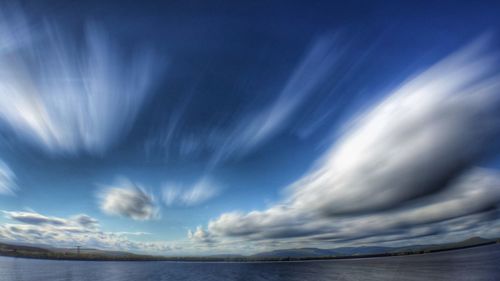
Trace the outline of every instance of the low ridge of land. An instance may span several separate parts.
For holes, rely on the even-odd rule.
[[[252,261],[289,261],[331,259],[343,259],[411,255],[454,250],[467,248],[491,244],[500,243],[500,239],[486,239],[479,237],[473,237],[466,240],[457,242],[442,244],[420,245],[414,245],[402,247],[365,246],[359,247],[345,247],[329,249],[309,248],[287,249],[264,252],[249,256],[235,255],[191,256],[183,256],[175,257],[148,255],[143,255],[119,251],[109,251],[96,249],[84,248],[79,249],[73,248],[58,248],[27,245],[18,245],[6,243],[0,243],[0,255],[13,257],[64,260],[83,260],[106,261],[233,261],[237,262]]]

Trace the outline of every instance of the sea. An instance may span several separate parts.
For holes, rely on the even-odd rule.
[[[489,245],[459,250],[408,256],[316,261],[284,262],[168,262],[164,261],[144,262],[84,261],[77,261],[43,260],[5,257],[0,257],[0,281],[146,281],[175,280],[192,281],[196,280],[213,281],[237,280],[242,281],[260,280],[275,281],[282,280],[313,281],[330,280],[442,280],[458,281],[473,280],[500,280],[500,244]]]

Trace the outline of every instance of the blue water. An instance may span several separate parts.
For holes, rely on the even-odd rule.
[[[329,280],[449,280],[457,281],[470,280],[500,280],[500,244],[468,249],[430,254],[411,256],[345,260],[294,262],[256,263],[211,263],[181,262],[96,262],[74,261],[53,261],[0,257],[0,281],[57,281],[62,280],[87,281],[130,281],[183,280],[187,281],[198,280],[210,281],[239,280],[267,280],[271,281],[284,280],[310,280],[314,281]]]

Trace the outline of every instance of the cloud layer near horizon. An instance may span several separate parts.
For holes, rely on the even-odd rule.
[[[3,240],[35,244],[47,245],[53,247],[66,247],[73,248],[77,245],[83,245],[100,249],[121,250],[147,252],[163,252],[168,251],[172,248],[165,242],[142,242],[132,241],[126,237],[131,233],[121,232],[107,232],[102,230],[97,219],[84,214],[77,215],[67,218],[48,216],[32,211],[2,211],[6,217],[13,222],[0,225],[0,239]]]
[[[265,210],[246,213],[236,212],[226,213],[208,223],[209,234],[222,240],[228,238],[252,240],[265,240],[293,238],[298,239],[332,241],[360,240],[369,237],[400,235],[400,239],[409,239],[419,236],[451,232],[447,221],[463,219],[473,230],[481,221],[477,214],[487,217],[496,216],[500,198],[500,174],[496,171],[474,168],[493,147],[500,128],[498,116],[500,83],[497,74],[495,57],[485,53],[487,41],[479,40],[408,81],[371,109],[353,119],[344,129],[341,135],[310,172],[287,188],[287,195],[282,201]]]

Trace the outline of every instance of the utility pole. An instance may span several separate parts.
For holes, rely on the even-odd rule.
[[[76,246],[77,250],[77,255],[80,255],[80,252],[81,246],[77,245],[79,246]]]

